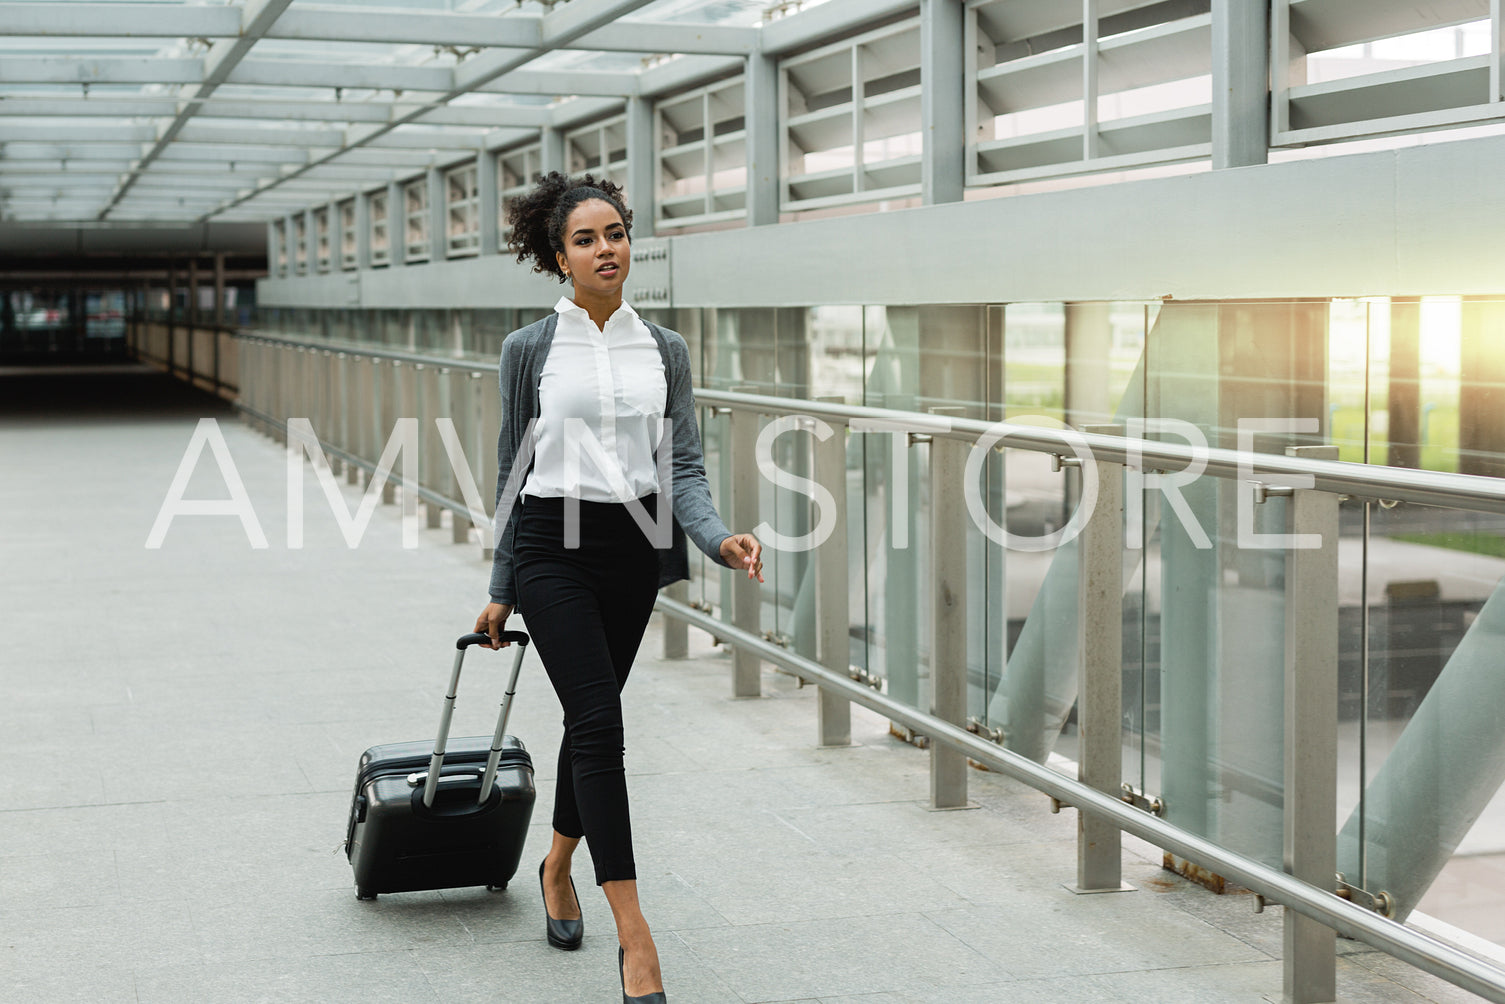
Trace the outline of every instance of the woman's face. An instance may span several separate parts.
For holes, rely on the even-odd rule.
[[[565,251],[557,254],[559,264],[573,282],[577,291],[598,295],[619,295],[628,273],[630,261],[630,244],[625,226],[620,215],[612,205],[600,199],[590,199],[578,205],[569,216],[563,236]]]

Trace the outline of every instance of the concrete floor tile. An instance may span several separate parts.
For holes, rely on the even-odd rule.
[[[678,933],[691,950],[747,1001],[773,1001],[846,996],[891,991],[894,987],[920,986],[936,990],[1011,980],[1012,974],[962,944],[928,919],[911,913],[849,919],[840,923],[818,921],[711,929]]]
[[[1027,894],[1011,907],[978,907],[927,914],[932,920],[971,947],[1021,978],[1077,975],[1265,960],[1266,956],[1225,933],[1172,909],[1151,910],[1132,893],[1079,897],[1063,889],[1057,894]]]
[[[135,998],[142,1004],[178,1004],[189,1001],[212,1001],[228,1004],[275,1002],[282,1004],[323,1004],[333,1001],[381,1002],[385,1004],[414,1004],[441,1000],[408,950],[403,951],[319,956],[211,966],[169,966],[137,970],[135,977]]]
[[[168,802],[152,802],[92,805],[47,809],[0,812],[0,857],[54,853],[68,853],[76,856],[97,855],[119,848],[160,846],[169,840],[166,820]]]
[[[183,900],[154,903],[98,904],[89,906],[0,912],[0,973],[58,974],[89,967],[131,967],[139,965],[197,963],[202,960],[198,936],[189,918],[189,904]]]
[[[57,907],[85,907],[116,902],[120,898],[112,852],[58,853],[0,857],[0,912]]]
[[[231,964],[255,961],[296,959],[324,955],[398,951],[403,949],[473,943],[473,939],[445,900],[437,893],[396,894],[373,901],[357,901],[353,888],[311,890],[304,892],[280,891],[275,895],[229,897],[194,902],[190,910],[202,957],[209,964]]]
[[[64,1004],[137,1004],[137,996],[133,972],[128,965],[92,965],[84,964],[51,971],[41,971],[24,967],[5,967],[4,993],[7,1000]]]

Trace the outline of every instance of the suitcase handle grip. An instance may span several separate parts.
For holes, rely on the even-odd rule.
[[[424,806],[432,807],[443,763],[463,660],[467,646],[491,642],[488,633],[472,633],[460,637],[456,646],[457,650],[422,797]],[[503,640],[519,643],[500,710],[477,804],[484,804],[489,796],[498,767],[503,745],[503,738],[523,658],[528,647],[529,635],[520,631],[504,631],[500,636]]]
[[[485,633],[470,633],[457,639],[456,648],[461,651],[472,645],[482,645],[490,643],[490,635]],[[515,642],[523,646],[528,645],[530,640],[528,635],[521,631],[502,631],[499,639],[504,642]]]

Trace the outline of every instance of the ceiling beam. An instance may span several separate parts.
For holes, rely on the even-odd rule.
[[[23,142],[50,142],[103,144],[114,143],[133,144],[152,143],[156,137],[156,129],[150,125],[133,125],[111,120],[92,120],[66,124],[53,123],[45,124],[0,121],[0,143]]]
[[[610,72],[563,70],[554,71],[540,70],[527,70],[508,73],[495,81],[474,88],[477,92],[579,96],[599,96],[626,97],[639,93],[639,74],[632,72]]]
[[[462,14],[439,11],[409,12],[378,8],[324,7],[300,4],[284,12],[264,35],[268,39],[426,45],[531,50],[545,46],[544,14]],[[237,38],[243,27],[236,8],[138,3],[53,3],[0,3],[0,36],[25,37]],[[757,50],[761,29],[741,26],[696,24],[626,19],[554,47],[604,51],[742,55]]]
[[[355,123],[384,123],[420,112],[423,124],[489,127],[542,127],[551,121],[550,106],[503,103],[439,106],[408,102],[364,101],[223,99],[213,98],[200,102],[198,118]],[[86,118],[162,117],[176,115],[187,103],[173,98],[55,97],[44,98],[0,96],[0,120],[11,117]]]
[[[215,42],[203,61],[204,74],[193,97],[201,100],[209,97],[230,75],[293,0],[247,0],[241,10],[241,34],[237,39]],[[98,214],[101,221],[128,192],[143,170],[159,157],[174,140],[198,107],[195,103],[183,109],[163,132],[135,169],[123,178],[110,203]]]
[[[7,56],[0,60],[0,84],[192,84],[200,81],[204,74],[204,60],[192,58],[74,57],[44,56]]]
[[[245,60],[229,74],[225,82],[238,85],[341,88],[347,90],[389,90],[447,92],[454,87],[454,69],[444,66],[394,65],[390,64],[301,61],[276,59]]]

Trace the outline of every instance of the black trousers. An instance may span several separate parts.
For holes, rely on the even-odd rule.
[[[563,707],[565,732],[560,751],[553,828],[566,837],[585,837],[594,862],[597,883],[636,878],[624,764],[624,734],[620,695],[645,630],[657,592],[658,569],[656,552],[625,504],[580,502],[579,548],[565,548],[565,500],[524,497],[514,550],[520,609],[534,645]],[[656,510],[656,495],[644,501],[650,517]]]

